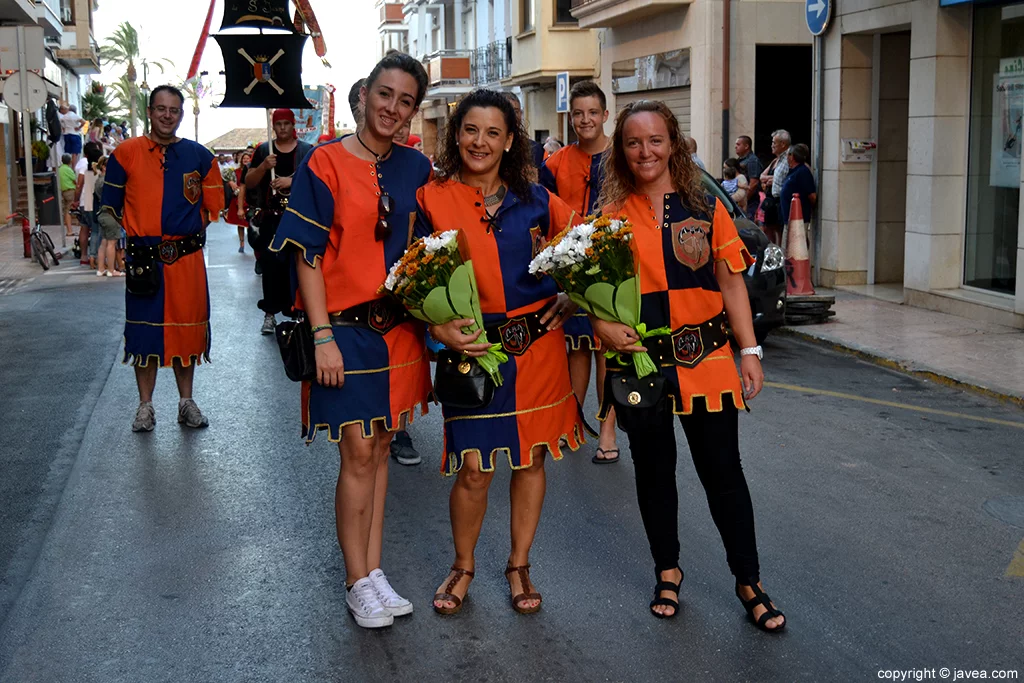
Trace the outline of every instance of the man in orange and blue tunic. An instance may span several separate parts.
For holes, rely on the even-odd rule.
[[[148,110],[152,131],[147,135],[125,141],[111,154],[107,167],[101,211],[108,212],[121,222],[128,235],[125,346],[124,363],[134,365],[140,400],[132,427],[133,431],[152,431],[156,422],[152,399],[158,367],[173,367],[180,397],[177,422],[193,428],[207,427],[209,423],[192,398],[194,366],[209,358],[211,338],[209,296],[203,252],[206,225],[224,208],[223,182],[215,156],[203,146],[175,136],[183,116],[184,97],[178,89],[164,84],[153,90]]]
[[[570,116],[578,142],[563,147],[549,157],[540,168],[539,182],[565,202],[581,217],[592,215],[600,208],[598,201],[604,177],[603,163],[610,141],[603,128],[609,117],[606,95],[594,81],[582,81],[573,85],[570,92]],[[570,375],[573,387],[579,401],[583,406],[589,384],[593,355],[596,365],[598,400],[602,403],[605,374],[605,360],[586,313],[580,310],[564,322],[564,333],[568,347]],[[597,464],[610,464],[619,460],[614,420],[603,422],[597,449],[591,461]]]

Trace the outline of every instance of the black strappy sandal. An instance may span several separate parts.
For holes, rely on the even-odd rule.
[[[745,600],[740,593],[740,585],[737,581],[736,588],[736,594],[751,620],[760,630],[770,633],[782,632],[789,622],[784,613],[774,607],[769,596],[758,586],[756,582],[748,586],[754,593],[754,597],[749,600]],[[780,627],[770,628],[765,625],[769,619],[781,617],[785,620]],[[754,618],[754,611],[759,605],[764,607],[766,611],[758,618]]]
[[[655,589],[655,597],[650,603],[649,607],[653,615],[659,619],[672,618],[676,616],[680,610],[679,602],[670,598],[660,597],[661,591],[672,591],[678,596],[684,576],[683,570],[677,567],[681,575],[679,583],[674,583],[661,579],[660,572],[656,572],[657,583]],[[661,614],[653,609],[657,606],[668,606],[675,609],[671,614]]]

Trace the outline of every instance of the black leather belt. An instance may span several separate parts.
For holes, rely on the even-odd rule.
[[[167,265],[171,265],[182,257],[200,250],[205,246],[206,238],[206,230],[183,238],[163,241],[156,245],[146,246],[135,244],[130,239],[127,247],[128,255],[134,260],[142,260],[146,261],[157,260]]]
[[[393,300],[382,298],[359,304],[339,312],[329,314],[329,321],[332,326],[351,326],[368,328],[383,335],[412,318],[405,308]]]
[[[674,364],[686,367],[694,367],[709,355],[729,343],[728,338],[727,316],[724,311],[716,316],[699,324],[681,326],[670,335],[661,335],[645,339],[643,343],[655,364]]]
[[[504,351],[512,355],[521,356],[526,352],[530,345],[548,332],[546,325],[539,322],[549,308],[545,308],[536,312],[513,318],[486,326],[487,339],[492,343],[500,343]]]

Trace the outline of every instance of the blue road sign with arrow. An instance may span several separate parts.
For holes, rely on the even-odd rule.
[[[808,28],[811,34],[815,36],[821,35],[827,28],[831,17],[833,0],[805,0],[805,17]]]

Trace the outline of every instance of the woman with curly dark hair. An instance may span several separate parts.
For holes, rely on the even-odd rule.
[[[666,327],[673,332],[640,340],[633,328],[592,318],[595,332],[609,349],[625,354],[641,350],[649,351],[662,372],[639,383],[628,367],[609,362],[604,396],[615,403],[616,417],[629,438],[639,506],[655,564],[657,584],[650,610],[658,618],[674,617],[679,611],[678,595],[683,576],[679,561],[675,439],[672,414],[679,416],[696,470],[706,493],[711,514],[724,542],[728,564],[736,579],[736,593],[753,622],[764,631],[779,632],[786,624],[784,615],[775,608],[760,584],[752,505],[739,454],[738,411],[762,389],[761,347],[756,345],[743,271],[753,263],[726,208],[716,199],[708,197],[674,115],[663,102],[641,100],[626,107],[617,117],[603,185],[604,214],[626,216],[632,221],[641,283],[641,319],[649,330]],[[739,376],[726,332],[727,323],[742,348]],[[625,396],[612,388],[618,384],[637,387]]]
[[[499,456],[507,457],[511,469],[511,550],[505,574],[510,586],[512,606],[519,614],[538,611],[542,600],[530,581],[529,554],[540,518],[546,484],[544,462],[547,453],[560,460],[563,446],[576,450],[582,441],[582,422],[569,377],[566,350],[562,334],[552,334],[576,308],[564,295],[559,295],[552,280],[529,274],[528,266],[544,241],[579,219],[563,201],[529,180],[532,170],[527,139],[506,96],[491,90],[476,90],[460,102],[446,128],[437,163],[437,178],[418,191],[417,235],[428,235],[435,231],[458,230],[464,256],[473,260],[488,341],[501,343],[510,360],[499,366],[504,380],[487,407],[471,410],[442,406],[445,420],[445,453],[441,472],[458,476],[449,498],[456,561],[432,601],[437,613],[452,614],[460,610],[475,569],[474,553],[487,505],[488,491]],[[479,341],[480,332],[468,335],[461,332],[471,319],[431,327],[431,335],[450,349],[475,357],[482,356],[489,346]]]

